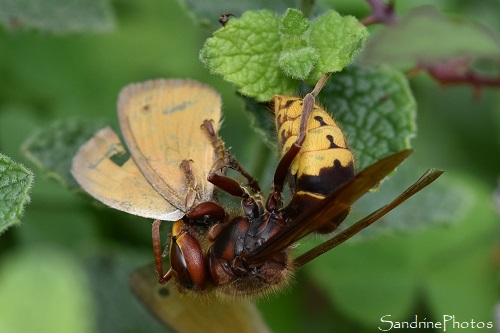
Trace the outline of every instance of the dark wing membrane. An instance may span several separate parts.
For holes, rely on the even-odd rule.
[[[378,220],[393,209],[401,204],[415,194],[436,180],[444,171],[433,169],[429,169],[425,174],[407,189],[399,196],[390,203],[382,207],[335,236],[298,257],[295,261],[296,266],[301,266],[322,254],[341,244],[362,230]]]
[[[267,259],[270,256],[277,251],[281,251],[307,235],[328,223],[338,215],[344,211],[368,191],[375,186],[409,156],[413,150],[403,150],[378,161],[360,172],[316,205],[310,208],[291,221],[289,226],[281,229],[278,233],[266,242],[251,252],[245,257],[248,262],[253,262]]]

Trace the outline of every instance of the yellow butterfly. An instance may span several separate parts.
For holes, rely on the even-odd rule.
[[[209,201],[212,197],[215,186],[206,181],[208,174],[217,158],[216,152],[212,142],[201,126],[204,119],[210,119],[215,132],[219,129],[221,114],[221,102],[219,94],[208,86],[192,80],[154,80],[127,86],[121,91],[118,101],[118,118],[127,149],[123,146],[115,132],[109,126],[96,133],[79,151],[72,162],[72,174],[85,191],[108,206],[134,215],[161,220],[174,221],[183,217],[186,211],[202,202]],[[184,161],[191,161],[191,172],[195,180],[190,184],[181,166]],[[129,153],[132,158],[122,158]]]

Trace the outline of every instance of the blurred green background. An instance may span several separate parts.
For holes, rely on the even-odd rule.
[[[149,221],[99,206],[83,196],[71,192],[32,164],[21,153],[21,146],[30,135],[58,120],[99,120],[117,129],[116,98],[120,89],[128,83],[156,78],[193,78],[210,84],[222,94],[224,119],[221,135],[243,165],[266,181],[273,159],[268,166],[256,165],[256,154],[272,154],[261,143],[242,114],[242,105],[231,86],[207,71],[198,60],[198,51],[216,26],[218,17],[213,17],[212,27],[201,26],[174,0],[153,0],[141,1],[124,0],[112,2],[116,27],[111,32],[59,35],[17,28],[15,19],[10,29],[0,28],[0,151],[34,170],[36,179],[21,225],[10,229],[0,237],[0,332],[149,332],[160,332],[165,330],[130,294],[127,276],[135,269],[152,261]],[[422,319],[442,321],[442,315],[455,315],[460,322],[493,321],[499,296],[500,245],[498,241],[498,212],[495,208],[494,195],[500,171],[500,90],[485,89],[476,100],[470,87],[443,88],[422,73],[410,81],[418,103],[418,136],[412,143],[417,153],[409,160],[422,168],[435,167],[446,170],[444,184],[451,184],[467,195],[460,221],[449,221],[411,232],[385,232],[362,241],[351,242],[325,255],[298,272],[293,286],[283,294],[258,302],[265,318],[274,332],[376,332],[382,315],[392,314],[394,320],[413,320],[415,313]],[[401,14],[416,4],[433,3],[443,10],[475,18],[496,31],[500,31],[500,1],[403,1],[397,11]],[[364,1],[324,1],[333,4],[342,13],[364,17],[369,11]]]

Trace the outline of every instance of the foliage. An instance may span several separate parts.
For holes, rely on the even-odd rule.
[[[367,35],[367,30],[353,17],[342,17],[334,11],[327,12],[309,23],[299,10],[287,10],[281,19],[269,10],[245,12],[240,19],[230,19],[224,27],[215,32],[213,36],[207,40],[200,54],[200,58],[212,72],[222,75],[225,79],[237,86],[240,93],[262,102],[271,100],[274,94],[282,94],[296,89],[297,83],[296,79],[315,81],[324,73],[340,71],[352,61],[355,54],[360,50]]]
[[[0,153],[0,230],[0,234],[4,232],[7,228],[20,222],[20,218],[25,204],[29,202],[29,191],[33,183],[33,173],[20,164],[16,163],[6,156]]]

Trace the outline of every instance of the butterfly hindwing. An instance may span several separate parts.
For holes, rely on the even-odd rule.
[[[74,177],[84,190],[105,204],[116,209],[135,215],[150,218],[166,220],[177,220],[184,214],[168,202],[157,192],[145,178],[135,162],[130,156],[126,157],[127,153],[116,134],[109,126],[97,132],[78,152],[74,158],[71,171]]]

